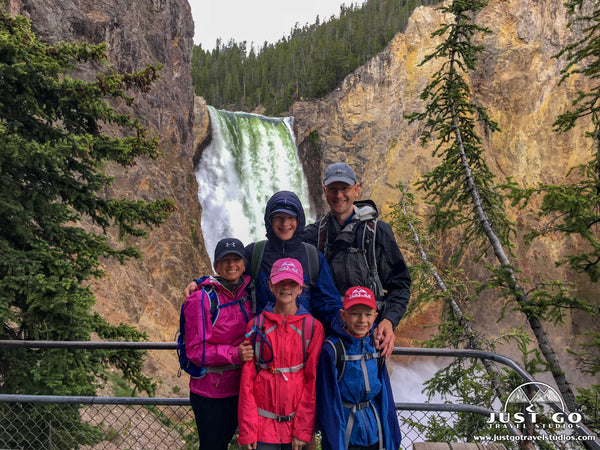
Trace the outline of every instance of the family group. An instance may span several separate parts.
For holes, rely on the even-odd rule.
[[[226,450],[239,426],[239,445],[251,450],[315,448],[315,433],[320,432],[322,449],[398,450],[401,436],[385,360],[391,355],[394,345],[394,330],[408,307],[411,280],[408,269],[389,225],[378,219],[378,210],[371,200],[359,200],[360,188],[354,169],[344,163],[336,163],[326,169],[323,180],[323,191],[331,211],[315,223],[306,226],[303,205],[293,192],[279,191],[267,201],[265,213],[266,240],[246,245],[232,237],[219,240],[213,259],[216,274],[196,279],[186,289],[184,337],[187,357],[202,370],[198,376],[190,377],[190,399],[196,419],[201,450]]]

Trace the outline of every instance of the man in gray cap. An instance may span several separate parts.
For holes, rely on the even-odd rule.
[[[378,310],[378,323],[375,336],[382,354],[387,357],[391,354],[394,344],[394,330],[406,310],[410,295],[411,278],[408,269],[389,225],[377,219],[378,211],[372,200],[358,200],[360,188],[354,170],[346,163],[335,163],[326,168],[324,177],[323,189],[330,211],[325,217],[306,227],[304,235],[304,241],[313,244],[322,251],[330,267],[337,288],[340,293],[345,293],[348,288],[355,286],[369,287],[376,295]]]

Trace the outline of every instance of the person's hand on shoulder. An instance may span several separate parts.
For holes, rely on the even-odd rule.
[[[186,288],[184,292],[185,299],[187,299],[191,294],[197,290],[197,285],[195,281],[192,281]]]
[[[378,325],[375,331],[375,335],[376,347],[380,350],[383,357],[388,358],[392,353],[394,346],[394,342],[395,338],[392,323],[387,319],[383,319]]]

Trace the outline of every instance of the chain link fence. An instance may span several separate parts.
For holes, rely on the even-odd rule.
[[[0,450],[58,449],[198,449],[198,443],[193,413],[187,398],[78,397],[43,396],[0,394]],[[491,410],[471,405],[414,403],[396,403],[402,434],[402,449],[412,449],[414,443],[430,441],[429,429],[431,423],[455,424],[464,415],[490,416]],[[0,341],[0,347],[20,347],[127,348],[128,344],[135,348],[174,350],[175,343],[92,343],[15,341]],[[511,360],[500,355],[469,350],[420,349],[396,348],[393,353],[397,355],[469,357],[488,358],[510,367],[525,380],[534,380]],[[593,440],[587,448],[600,449],[600,445],[594,435],[581,427],[576,432]],[[237,450],[235,437],[229,449]],[[518,435],[518,431],[510,429],[511,434]]]
[[[104,403],[96,404],[20,402],[9,401],[9,396],[0,396],[0,449],[67,449],[78,448],[83,450],[160,449],[198,449],[198,444],[193,413],[190,407],[184,404],[151,404],[153,399],[145,399],[147,403],[140,405],[132,404]],[[403,437],[402,449],[411,449],[414,442],[422,442],[427,440],[423,431],[432,417],[438,417],[443,414],[446,420],[456,420],[456,413],[451,412],[406,410],[398,412]],[[235,437],[229,448],[238,449]],[[125,403],[137,399],[117,400]],[[187,399],[171,399],[185,403]],[[104,401],[100,398],[95,401]]]
[[[193,414],[190,407],[174,405],[149,405],[95,404],[91,405],[69,404],[11,403],[0,405],[0,449],[69,449],[76,448],[88,450],[105,449],[113,450],[130,449],[185,449],[198,447]]]

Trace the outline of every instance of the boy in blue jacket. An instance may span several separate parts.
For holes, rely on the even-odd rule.
[[[336,321],[333,325],[333,336],[325,341],[320,357],[317,373],[317,418],[322,434],[322,450],[396,450],[400,447],[401,436],[388,374],[384,359],[375,349],[373,339],[374,323],[378,312],[373,292],[367,288],[358,286],[351,288],[346,292],[340,314],[343,324]]]

